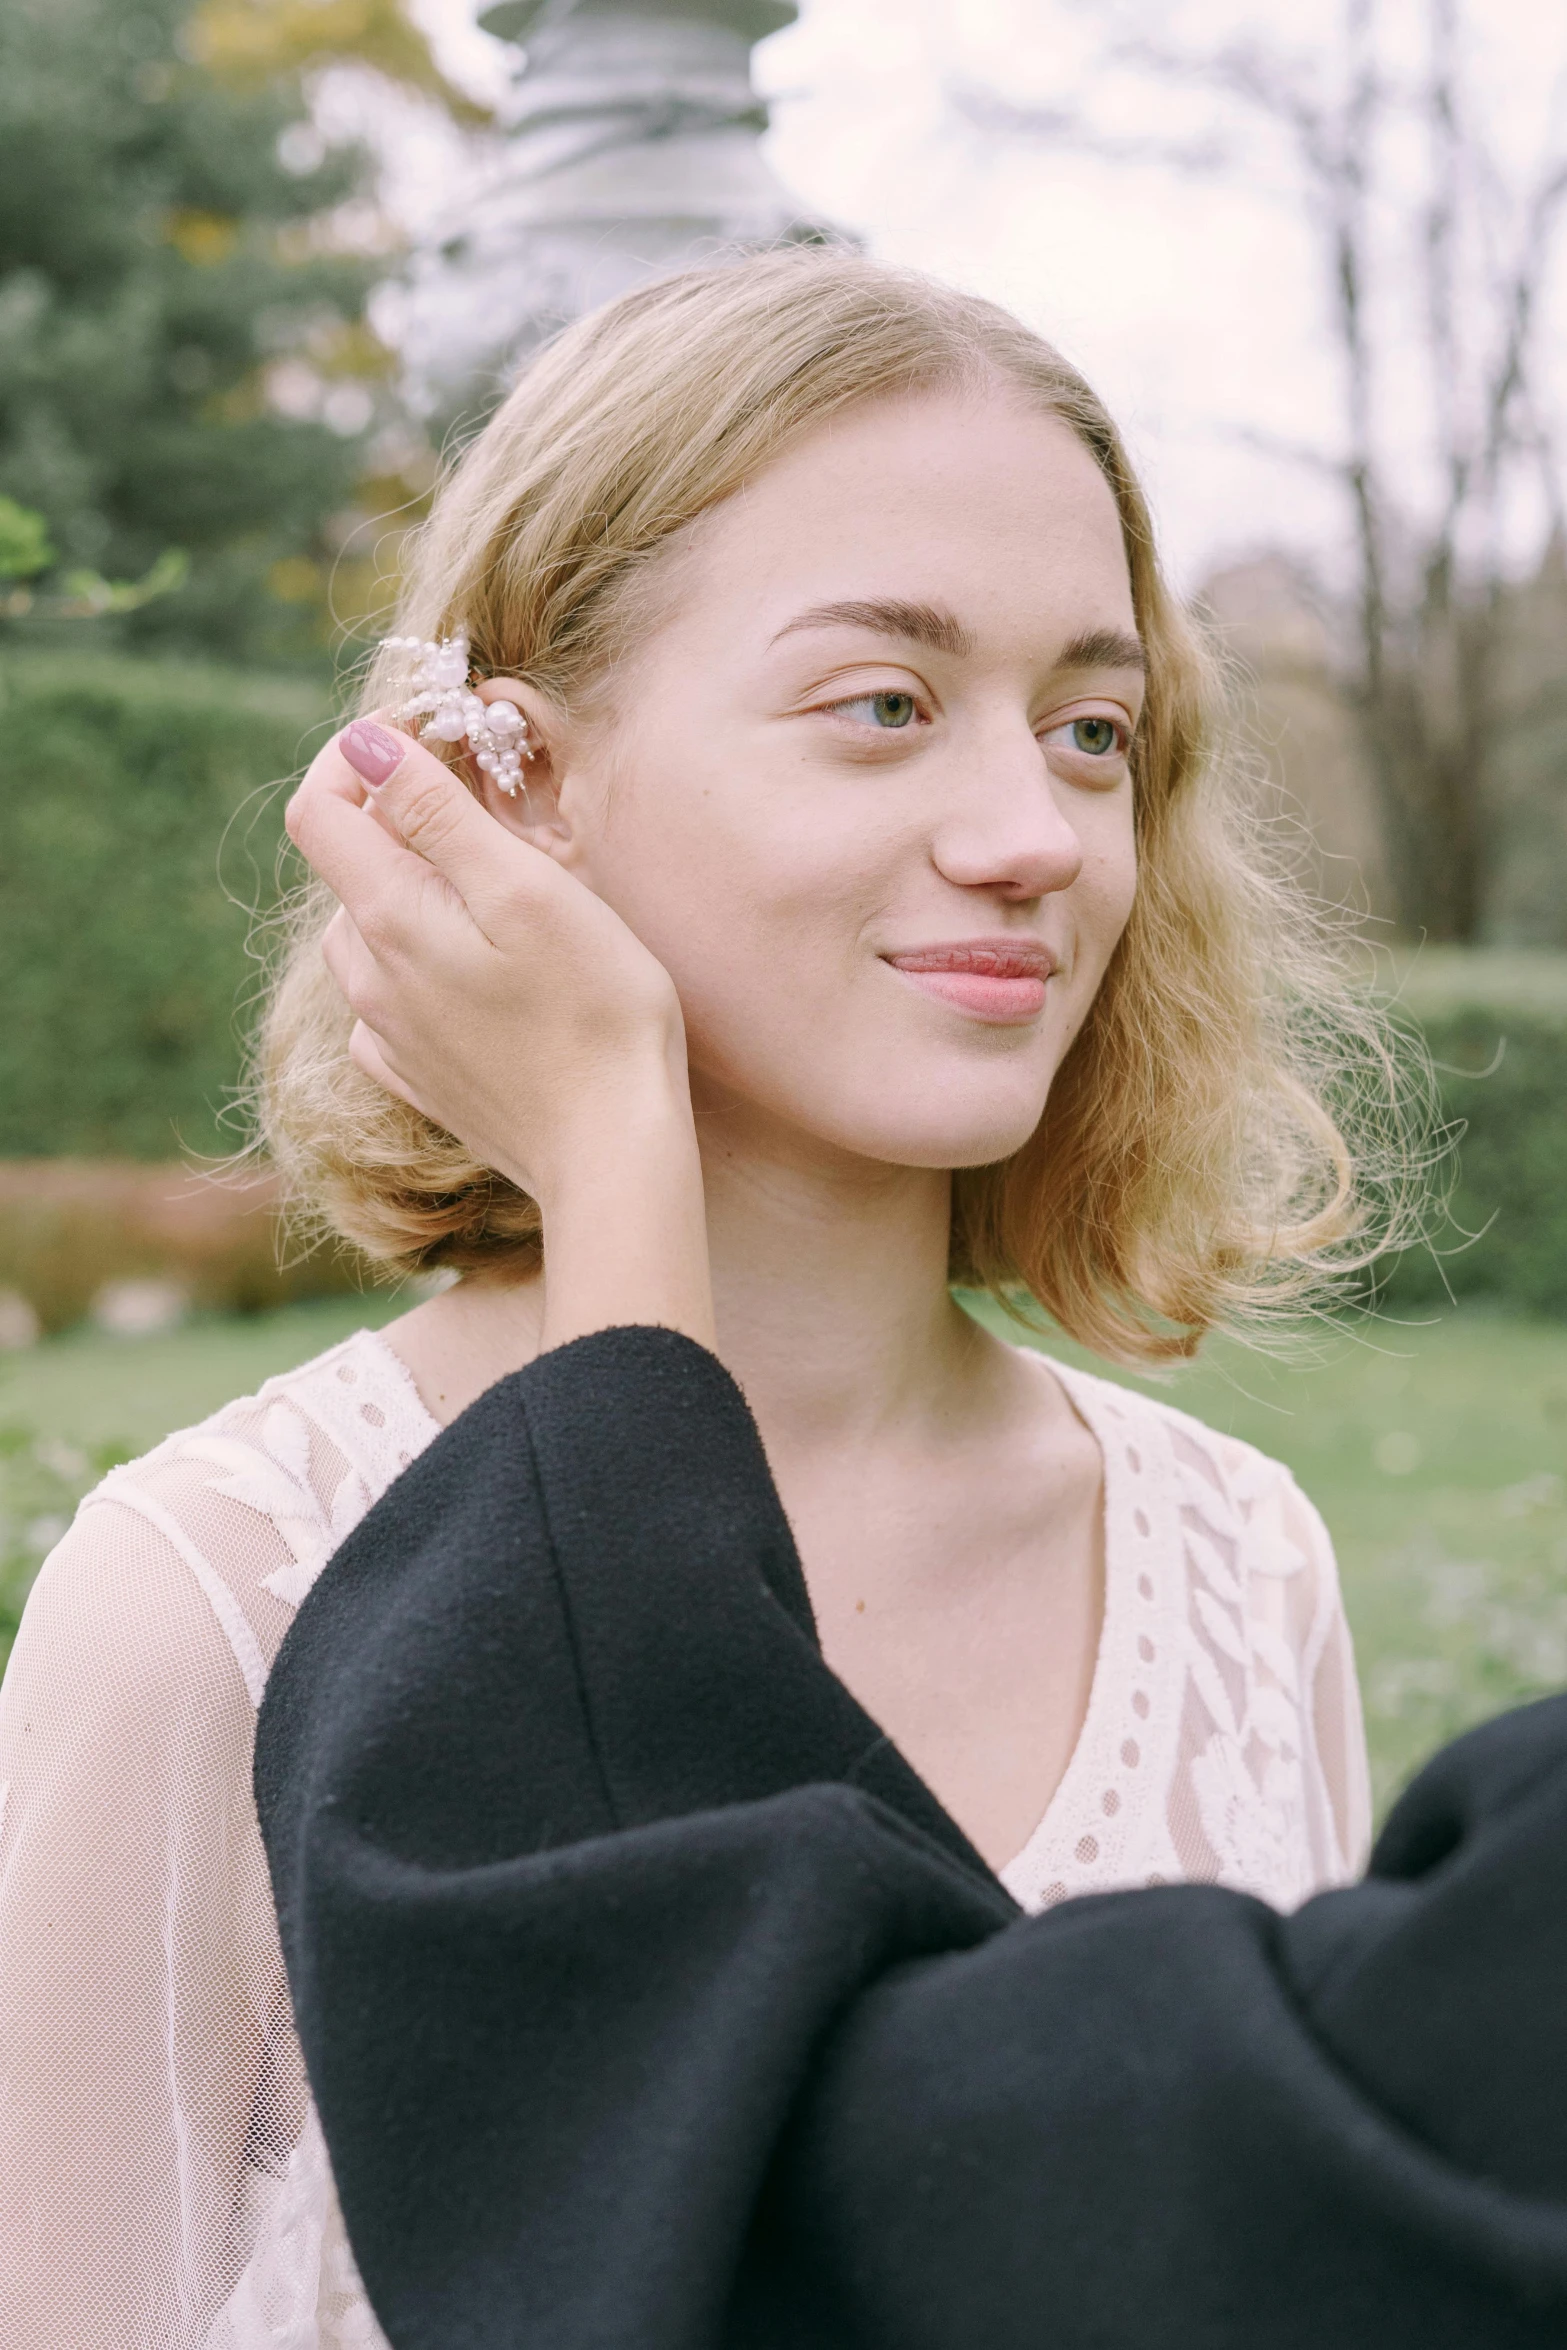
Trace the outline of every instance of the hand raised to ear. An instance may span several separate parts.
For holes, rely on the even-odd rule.
[[[616,913],[562,866],[490,816],[454,774],[411,738],[372,719],[358,721],[320,752],[286,812],[289,835],[341,902],[323,940],[323,956],[357,1018],[349,1046],[356,1064],[537,1200],[543,1217],[547,1266],[541,1340],[546,1349],[617,1324],[658,1323],[712,1346],[714,1329],[701,1170],[692,1117],[681,1011],[671,978]]]
[[[653,1073],[684,1092],[684,1042],[678,1002],[669,976],[613,910],[552,859],[490,816],[456,775],[416,741],[373,718],[356,721],[321,751],[286,811],[289,835],[341,902],[323,952],[358,1021],[351,1048],[357,1064],[465,1143],[474,1155],[538,1197],[550,1187],[555,1160],[586,1116],[597,1123],[618,1091],[643,1086]]]

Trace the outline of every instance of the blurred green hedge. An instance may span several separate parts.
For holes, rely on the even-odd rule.
[[[210,667],[0,650],[0,1157],[167,1158],[234,1149],[238,1135],[219,1121],[239,1072],[247,939],[256,913],[275,904],[284,779],[297,772],[332,723],[325,694],[310,685]]]
[[[1457,1132],[1455,1170],[1446,1219],[1434,1223],[1430,1248],[1407,1251],[1387,1279],[1385,1295],[1399,1303],[1438,1303],[1447,1296],[1490,1296],[1532,1312],[1567,1315],[1567,953],[1468,949],[1428,949],[1409,962],[1399,993],[1400,1004],[1421,1028],[1434,1058],[1443,1116]]]

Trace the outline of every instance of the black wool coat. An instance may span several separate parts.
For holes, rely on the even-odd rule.
[[[1087,1898],[1026,1920],[902,1757],[822,1663],[792,1538],[744,1399],[710,1354],[674,1334],[639,1327],[578,1341],[500,1383],[439,1437],[346,1541],[302,1608],[276,1664],[260,1720],[255,1779],[296,2015],[356,2260],[393,2350],[1330,2350],[1560,2350],[1567,2341],[1567,1697],[1494,1722],[1442,1753],[1397,1807],[1361,1886],[1320,1896],[1286,1919],[1252,1898],[1193,1885]]]

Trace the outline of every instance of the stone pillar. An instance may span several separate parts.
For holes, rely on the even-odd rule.
[[[768,118],[750,78],[754,42],[795,20],[795,0],[500,0],[479,16],[484,29],[523,48],[502,149],[456,207],[416,279],[406,353],[415,375],[438,396],[507,377],[519,357],[562,323],[646,277],[734,247],[834,238],[832,225],[807,217],[772,172],[758,143]]]

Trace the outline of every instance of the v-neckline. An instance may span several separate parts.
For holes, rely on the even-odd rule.
[[[1058,1383],[1101,1450],[1104,1605],[1087,1705],[1070,1757],[1032,1832],[996,1876],[1024,1909],[1048,1906],[1068,1889],[1050,1881],[1051,1863],[1067,1863],[1069,1834],[1074,1879],[1095,1868],[1105,1846],[1122,1842],[1126,1815],[1148,1800],[1141,1792],[1159,1774],[1148,1770],[1150,1732],[1170,1729],[1157,1695],[1172,1682],[1166,1649],[1172,1616],[1167,1581],[1179,1556],[1178,1533],[1170,1517],[1169,1481],[1158,1474],[1158,1420],[1136,1395],[1021,1347]]]

